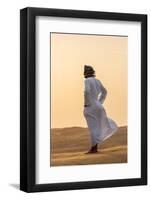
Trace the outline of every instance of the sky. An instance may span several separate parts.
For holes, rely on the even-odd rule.
[[[127,89],[128,85],[128,37],[124,36],[95,35],[81,34],[54,33],[50,33],[50,49],[51,55],[50,59],[51,77],[51,86],[50,84],[51,94],[50,103],[51,109],[50,113],[51,115],[51,128],[76,127],[74,126],[83,127],[87,127],[86,121],[83,114],[84,96],[84,79],[83,73],[85,64],[90,65],[93,67],[96,73],[96,78],[99,79],[107,90],[107,94],[106,99],[103,105],[106,111],[108,117],[112,118],[116,122],[118,126],[123,126],[127,125],[127,103],[128,93]]]

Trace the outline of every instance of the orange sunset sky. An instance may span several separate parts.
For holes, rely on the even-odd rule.
[[[87,127],[85,119],[83,115],[84,95],[84,79],[83,72],[85,64],[93,66],[96,72],[96,78],[100,80],[107,90],[107,96],[105,101],[103,105],[106,111],[107,115],[111,118],[120,126],[127,125],[127,92],[128,66],[128,37],[124,36],[110,36],[98,35],[76,34],[71,34],[51,33],[50,36],[51,60],[51,103],[51,128],[56,128],[69,127],[76,126]]]

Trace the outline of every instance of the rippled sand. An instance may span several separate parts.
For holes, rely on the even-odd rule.
[[[97,147],[99,152],[94,154],[84,154],[89,150],[90,146],[90,139],[89,132],[87,128],[77,127],[63,128],[59,128],[51,129],[50,134],[50,166],[56,166],[73,165],[94,164],[120,163],[126,163],[127,161],[127,129],[126,125],[125,127],[119,127],[118,131],[112,136]]]

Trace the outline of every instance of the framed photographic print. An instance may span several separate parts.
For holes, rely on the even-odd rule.
[[[30,7],[20,10],[20,189],[27,192],[32,192],[96,188],[141,185],[147,185],[147,15],[143,14],[117,13],[80,10],[54,9],[44,8],[33,8]]]

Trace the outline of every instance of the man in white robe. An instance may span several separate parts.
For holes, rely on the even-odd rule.
[[[98,145],[108,138],[116,132],[118,128],[116,124],[112,119],[108,118],[105,110],[102,104],[103,104],[104,101],[107,95],[107,91],[101,82],[101,81],[95,78],[95,72],[93,68],[91,66],[85,65],[84,68],[84,73],[85,79],[84,84],[85,85],[84,92],[84,108],[83,113],[87,123],[89,130],[91,138],[91,149],[86,153],[96,153],[97,151]]]

